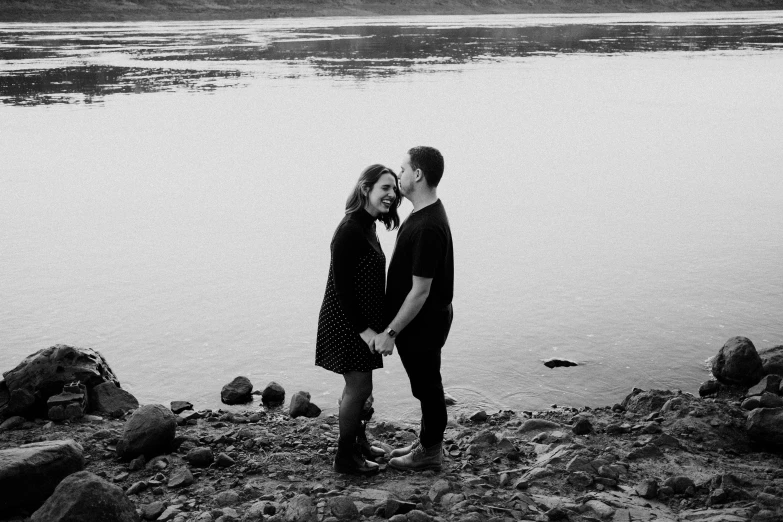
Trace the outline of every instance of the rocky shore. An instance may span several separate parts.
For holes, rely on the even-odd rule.
[[[334,16],[419,15],[510,14],[531,13],[667,12],[672,11],[719,11],[773,9],[783,9],[783,0],[481,0],[401,0],[388,2],[376,0],[160,0],[5,0],[0,3],[0,22],[148,21],[165,20],[215,20]]]
[[[287,406],[276,406],[286,391],[278,383],[265,389],[267,406],[249,408],[240,413],[217,410],[195,411],[188,402],[136,407],[130,395],[95,388],[121,389],[97,351],[58,346],[33,354],[0,382],[0,521],[91,521],[117,520],[319,522],[357,521],[426,522],[602,521],[625,522],[770,522],[783,520],[783,399],[780,388],[783,346],[757,352],[749,339],[731,338],[712,362],[714,379],[703,383],[698,397],[676,391],[634,390],[618,404],[594,408],[555,407],[546,411],[505,411],[489,414],[480,411],[450,419],[445,441],[443,471],[413,474],[387,468],[381,457],[382,473],[366,479],[336,474],[331,467],[338,433],[337,418],[323,416],[304,392],[294,394]],[[102,370],[101,384],[88,384],[89,414],[76,413],[76,398],[53,395],[41,404],[41,390],[48,381],[41,356],[69,358],[74,367],[59,365],[69,379],[77,374],[86,382]],[[388,449],[404,445],[416,437],[412,427],[373,420],[367,429],[374,443]],[[223,401],[245,400],[253,385],[237,378],[222,390]],[[25,396],[18,384],[38,385]],[[20,378],[31,365],[37,377]]]

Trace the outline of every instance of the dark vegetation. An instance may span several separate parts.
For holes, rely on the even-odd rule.
[[[289,17],[384,15],[433,14],[564,13],[694,11],[751,10],[783,9],[783,0],[475,0],[402,0],[392,1],[370,0],[137,0],[5,0],[0,3],[0,22],[140,21],[163,20],[211,20]]]

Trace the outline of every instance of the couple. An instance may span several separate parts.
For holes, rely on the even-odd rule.
[[[372,370],[383,367],[382,357],[393,353],[395,345],[410,381],[413,396],[420,401],[422,413],[419,437],[411,446],[391,451],[389,465],[402,470],[440,469],[442,462],[442,440],[448,419],[440,370],[441,353],[451,326],[454,264],[451,233],[445,210],[436,194],[445,166],[441,152],[431,147],[413,147],[404,157],[398,179],[393,171],[381,165],[372,165],[364,170],[346,204],[346,214],[338,226],[331,243],[331,259],[325,295],[319,316],[315,364],[344,376],[345,383],[339,413],[339,437],[334,469],[341,473],[368,475],[378,473],[379,465],[369,459],[385,454],[382,449],[369,446],[364,433],[364,423],[373,412],[363,410],[372,390]],[[400,227],[386,280],[384,255],[375,232],[375,223],[379,219],[388,230]],[[403,195],[413,204],[413,211],[401,226],[397,211]]]

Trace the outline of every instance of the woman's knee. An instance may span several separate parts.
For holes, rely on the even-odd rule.
[[[350,372],[349,374],[345,374],[346,386],[346,392],[350,393],[352,396],[363,401],[367,399],[371,395],[373,388],[372,376],[371,372]]]

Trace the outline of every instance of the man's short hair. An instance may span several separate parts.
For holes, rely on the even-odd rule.
[[[444,160],[442,155],[437,149],[427,146],[419,146],[411,148],[408,152],[410,159],[410,164],[413,170],[420,169],[430,187],[437,187],[442,177],[444,170]]]

